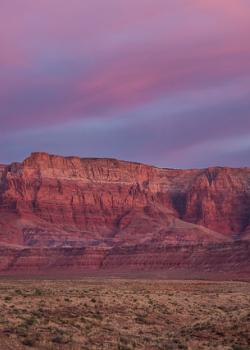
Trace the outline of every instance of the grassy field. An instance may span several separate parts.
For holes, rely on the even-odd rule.
[[[235,350],[250,349],[250,284],[245,282],[166,281],[160,280],[87,278],[82,280],[0,280],[0,349],[6,350],[27,349],[31,348],[40,349],[108,349],[128,350],[133,349],[231,349]]]

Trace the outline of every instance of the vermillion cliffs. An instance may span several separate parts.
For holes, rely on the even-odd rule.
[[[250,274],[250,169],[217,168],[184,170],[162,169],[142,164],[110,159],[99,159],[55,156],[44,153],[34,153],[21,163],[15,163],[5,166],[0,164],[0,273],[33,273],[53,271],[145,271],[155,270],[164,271],[183,269],[188,270],[245,273]]]

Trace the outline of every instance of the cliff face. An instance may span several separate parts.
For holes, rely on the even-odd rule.
[[[26,269],[37,269],[53,267],[60,269],[60,261],[70,261],[70,267],[83,265],[93,269],[116,268],[119,264],[116,259],[106,258],[116,255],[121,256],[116,252],[126,252],[124,261],[131,262],[131,255],[125,249],[129,248],[137,257],[139,247],[144,247],[145,255],[143,259],[146,267],[151,269],[153,265],[151,257],[154,250],[156,257],[158,247],[178,247],[174,261],[185,264],[181,250],[183,246],[191,252],[194,246],[214,244],[225,245],[234,251],[235,247],[234,240],[248,240],[250,223],[250,169],[213,168],[198,170],[184,170],[162,169],[146,165],[110,159],[82,159],[75,157],[64,157],[49,155],[45,153],[34,153],[21,163],[14,163],[8,166],[0,166],[0,242],[3,257],[1,270]],[[168,249],[159,255],[165,262]],[[208,256],[205,248],[200,254],[204,257]],[[236,253],[235,264],[240,265]],[[192,262],[197,258],[194,254]]]

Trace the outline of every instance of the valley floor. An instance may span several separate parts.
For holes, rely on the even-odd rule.
[[[221,349],[244,350],[250,349],[250,282],[174,281],[147,279],[101,278],[86,278],[82,279],[66,280],[28,280],[0,279],[0,350],[33,349],[115,349],[119,350],[142,349],[152,350],[157,349],[195,349]]]

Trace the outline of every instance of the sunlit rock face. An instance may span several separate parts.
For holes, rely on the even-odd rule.
[[[8,166],[0,165],[0,245],[2,260],[0,266],[1,271],[24,271],[28,272],[55,269],[99,270],[103,269],[142,270],[177,268],[215,268],[246,269],[250,261],[249,239],[250,235],[250,169],[215,168],[186,170],[162,169],[142,164],[109,159],[102,159],[54,156],[46,153],[34,153],[21,163],[14,163]]]

